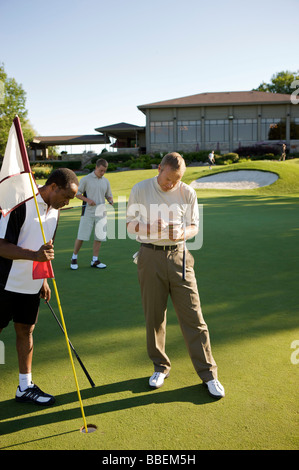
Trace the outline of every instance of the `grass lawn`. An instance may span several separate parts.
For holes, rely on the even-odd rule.
[[[213,353],[219,368],[219,378],[226,390],[226,397],[218,402],[209,397],[192,367],[171,302],[168,309],[167,352],[172,361],[171,375],[160,390],[150,391],[147,381],[153,369],[146,353],[144,319],[141,304],[136,266],[132,261],[132,255],[139,247],[134,240],[117,238],[108,240],[101,249],[101,258],[109,267],[104,270],[91,270],[90,265],[92,242],[85,243],[80,251],[78,271],[70,271],[69,264],[79,220],[79,209],[62,211],[55,243],[54,271],[69,337],[97,386],[92,388],[74,357],[87,423],[97,425],[97,432],[86,435],[78,432],[83,423],[71,366],[64,337],[47,306],[41,301],[39,321],[34,334],[35,344],[33,368],[33,380],[44,390],[56,396],[56,404],[48,409],[15,403],[14,396],[18,381],[18,369],[13,325],[3,331],[0,337],[5,346],[5,364],[0,364],[0,449],[15,450],[233,450],[298,450],[298,386],[299,364],[291,362],[292,342],[299,339],[298,310],[299,160],[283,162],[249,162],[210,170],[200,167],[188,167],[184,179],[187,183],[213,172],[234,169],[253,169],[275,171],[280,179],[271,186],[247,191],[231,190],[197,190],[199,202],[203,204],[203,247],[193,253],[204,316],[210,331]],[[115,200],[120,196],[128,197],[131,188],[137,181],[156,175],[156,170],[108,173]],[[123,204],[115,208],[116,220],[121,228],[124,223],[125,212]],[[55,295],[53,290],[51,305],[59,317]]]

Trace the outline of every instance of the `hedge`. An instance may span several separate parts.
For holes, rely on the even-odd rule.
[[[131,154],[105,153],[94,157],[89,164],[85,166],[84,170],[90,171],[94,170],[96,161],[100,158],[105,158],[108,162],[108,172],[115,171],[120,168],[139,169],[151,169],[154,165],[158,165],[166,152],[162,153],[148,154],[138,156]],[[254,146],[241,147],[232,152],[225,154],[215,154],[215,161],[217,165],[225,165],[248,160],[278,160],[281,155],[278,145],[252,145]],[[36,178],[47,178],[53,170],[63,167],[67,167],[77,172],[81,169],[81,160],[46,160],[48,161],[31,162],[31,166]],[[197,162],[204,164],[208,164],[208,156],[211,150],[203,150],[195,152],[186,152],[178,150],[183,156],[187,165]],[[299,154],[292,154],[291,157],[296,158]]]

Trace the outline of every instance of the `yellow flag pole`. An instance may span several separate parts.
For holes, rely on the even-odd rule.
[[[59,310],[62,324],[69,353],[70,359],[75,380],[76,387],[79,400],[84,424],[85,432],[88,433],[85,415],[79,387],[76,373],[73,359],[70,347],[64,318],[60,301],[57,287],[55,277],[52,280]],[[34,199],[39,220],[41,230],[44,243],[45,244],[47,243],[41,219],[36,196],[33,184],[32,175],[29,171],[30,182]]]

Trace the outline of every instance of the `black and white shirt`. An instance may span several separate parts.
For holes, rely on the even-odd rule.
[[[25,202],[10,213],[5,218],[0,214],[0,238],[23,248],[37,251],[44,243],[40,225],[36,209],[34,198]],[[27,260],[12,260],[4,258],[0,256],[0,286],[6,290],[19,293],[32,294],[38,293],[43,283],[43,279],[33,279],[32,275],[33,265],[33,261]],[[47,205],[38,193],[37,198],[42,224],[47,242],[53,239],[57,224],[58,216],[59,211],[50,207],[49,210]]]

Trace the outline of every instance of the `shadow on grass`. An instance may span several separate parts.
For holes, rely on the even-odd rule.
[[[92,416],[154,404],[172,403],[179,402],[187,402],[200,405],[216,401],[208,395],[206,388],[202,385],[198,384],[173,390],[151,390],[148,385],[148,377],[144,377],[110,384],[82,390],[81,395],[87,423]],[[39,407],[35,405],[16,403],[14,399],[4,401],[0,403],[0,436],[2,436],[27,429],[80,418],[81,414],[77,392],[71,392],[56,396],[56,402],[51,408]],[[113,400],[103,401],[103,396],[127,391],[131,391],[136,396]],[[99,397],[99,402],[88,405],[85,400]],[[71,409],[61,409],[61,407],[72,403],[76,403],[76,407]],[[31,415],[35,415],[26,417],[27,413]],[[1,450],[6,447],[0,447]]]
[[[22,442],[14,444],[8,445],[9,446],[0,447],[0,450],[5,450],[13,448],[27,444],[31,444],[35,442],[38,442],[50,439],[55,437],[64,436],[64,435],[73,433],[78,432],[78,429],[72,429],[74,430],[66,431],[61,433],[57,433],[52,435],[47,435],[47,436]]]

